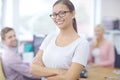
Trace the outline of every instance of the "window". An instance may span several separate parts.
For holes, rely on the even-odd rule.
[[[0,30],[1,32],[1,27],[2,21],[1,21],[2,9],[2,1],[0,0]]]
[[[51,18],[49,17],[49,13],[50,14],[52,10],[52,7],[53,3],[57,0],[20,0],[20,25],[21,29],[19,30],[23,31],[27,31],[27,32],[29,31],[34,34],[46,34],[54,30],[56,30],[56,29],[55,25],[56,26],[53,22]],[[93,35],[94,19],[94,0],[71,0],[75,6],[76,10],[76,17],[78,28],[78,33],[80,33],[80,34],[82,33],[87,35],[85,36],[89,36],[88,37]]]
[[[20,25],[22,29],[23,32],[23,29],[28,32],[29,31],[33,34],[46,34],[50,32],[51,32],[51,31],[56,29],[56,27],[54,27],[55,25],[49,16],[50,12],[51,14],[52,6],[52,0],[51,1],[51,2],[48,0],[20,0]]]

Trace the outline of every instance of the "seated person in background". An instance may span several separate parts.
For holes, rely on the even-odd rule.
[[[4,50],[2,54],[2,59],[3,69],[5,74],[6,80],[40,80],[40,78],[35,76],[32,76],[29,72],[29,65],[26,64],[22,62],[22,60],[19,54],[18,55],[18,50],[17,45],[18,47],[18,42],[16,38],[15,31],[11,28],[7,27],[1,30],[1,38],[4,45]]]
[[[90,44],[90,55],[89,59],[88,64],[91,64],[91,66],[95,66],[108,67],[113,67],[114,65],[114,47],[111,42],[104,38],[104,31],[105,33],[103,25],[100,24],[96,26],[94,30],[95,32],[95,37]]]

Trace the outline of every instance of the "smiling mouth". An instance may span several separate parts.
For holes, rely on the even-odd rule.
[[[63,24],[63,22],[57,22],[58,26],[59,25]]]
[[[58,25],[62,25],[65,21],[63,20],[61,21],[56,21],[57,26]]]

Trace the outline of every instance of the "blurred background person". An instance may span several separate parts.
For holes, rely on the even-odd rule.
[[[114,54],[114,46],[113,45],[109,40],[105,39],[104,35],[105,29],[104,31],[104,26],[101,24],[100,24],[96,26],[94,30],[95,36],[95,38],[91,41],[90,46],[90,55],[88,63],[89,65],[94,66],[109,67],[113,67],[114,65],[114,57],[115,59]]]
[[[2,54],[2,59],[3,69],[5,74],[6,80],[40,80],[40,77],[37,77],[30,74],[29,69],[29,65],[25,63],[22,62],[22,58],[21,57],[18,53],[18,43],[15,32],[12,28],[6,27],[2,29],[1,32],[1,38],[4,45],[4,50]]]

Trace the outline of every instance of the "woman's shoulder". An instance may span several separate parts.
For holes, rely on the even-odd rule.
[[[87,38],[82,36],[80,36],[78,42],[81,44],[89,44]]]
[[[111,46],[109,45],[113,45],[113,43],[109,40],[105,39],[105,44]]]

